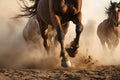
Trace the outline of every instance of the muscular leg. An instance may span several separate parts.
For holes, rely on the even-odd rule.
[[[62,31],[61,19],[59,15],[57,15],[54,10],[56,10],[57,11],[57,9],[55,9],[55,7],[53,8],[53,5],[52,4],[55,3],[54,5],[62,7],[61,6],[64,6],[67,9],[67,6],[65,5],[65,1],[64,0],[61,0],[59,1],[60,3],[57,3],[54,0],[49,0],[49,8],[51,9],[49,11],[50,11],[50,19],[51,19],[52,25],[56,29],[56,32],[57,32],[57,38],[60,44],[60,47],[61,47],[60,56],[63,59],[61,60],[61,66],[63,66],[63,67],[70,67],[71,66],[71,62],[69,60],[67,55],[67,53],[64,47],[64,39],[63,39],[63,32]],[[54,2],[53,1],[54,1]],[[59,10],[58,10],[59,11]],[[62,11],[62,10],[61,10]]]
[[[59,41],[61,49],[60,56],[61,58],[62,56],[61,65],[61,66],[66,67],[70,67],[71,65],[71,63],[68,58],[67,53],[64,47],[64,32],[65,32],[67,31],[63,31],[61,30],[65,28],[66,27],[63,28],[61,24],[59,16],[55,15],[53,15],[52,20],[53,18],[54,23],[53,21],[53,26],[56,27],[57,35],[58,43]]]
[[[69,24],[69,22],[68,22],[62,25],[63,36],[63,40],[68,30]]]
[[[76,35],[75,39],[71,42],[70,47],[66,48],[67,51],[70,57],[75,57],[76,53],[77,55],[77,50],[79,47],[79,41],[80,35],[83,30],[83,26],[81,22],[81,14],[79,13],[76,18],[75,17],[73,21],[76,25]]]
[[[64,39],[64,38],[68,30],[69,24],[69,22],[68,22],[64,24],[63,23],[61,28],[63,33],[62,35],[63,37],[63,41]],[[57,37],[57,35],[55,38],[55,43],[56,47],[58,43],[57,40],[58,42]]]
[[[48,25],[46,25],[43,21],[39,19],[39,23],[40,27],[39,25],[40,29],[41,35],[43,39],[43,44],[46,50],[49,51],[50,42],[48,38]]]

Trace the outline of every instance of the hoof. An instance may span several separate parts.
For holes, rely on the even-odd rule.
[[[68,60],[62,59],[61,62],[61,66],[66,68],[71,67],[71,63],[70,60]]]
[[[71,57],[75,57],[78,52],[78,50],[71,47],[72,48],[66,48],[66,50],[69,56]]]

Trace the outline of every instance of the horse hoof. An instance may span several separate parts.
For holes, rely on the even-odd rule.
[[[71,64],[70,60],[66,60],[62,59],[61,62],[61,66],[66,68],[71,67]]]
[[[66,48],[66,50],[69,56],[71,57],[75,57],[78,52],[79,51],[73,48]]]

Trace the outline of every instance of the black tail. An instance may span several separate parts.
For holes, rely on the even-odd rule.
[[[28,1],[35,3],[33,5],[29,6],[27,5],[25,0],[19,0],[22,2],[23,6],[22,6],[19,4],[22,9],[21,12],[24,12],[24,14],[20,14],[16,16],[16,18],[23,17],[27,16],[28,17],[34,16],[36,13],[38,4],[40,0],[30,0]]]

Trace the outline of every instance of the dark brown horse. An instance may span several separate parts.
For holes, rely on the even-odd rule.
[[[104,49],[106,49],[106,46],[108,46],[108,48],[110,51],[115,49],[117,46],[119,42],[120,34],[119,28],[120,29],[119,27],[120,23],[120,1],[119,3],[115,2],[110,1],[112,2],[110,2],[110,6],[107,10],[106,8],[106,13],[108,14],[108,18],[103,21],[103,22],[99,24],[97,31],[97,34],[99,38]]]
[[[54,30],[55,29],[57,33],[57,38],[60,44],[61,48],[60,56],[62,57],[61,64],[64,67],[70,67],[71,65],[71,63],[69,59],[68,58],[68,54],[71,57],[75,57],[75,55],[79,47],[79,38],[81,33],[83,29],[83,26],[81,22],[81,18],[82,14],[81,12],[82,0],[33,0],[34,4],[33,5],[29,7],[25,5],[24,0],[23,1],[25,7],[23,7],[23,12],[25,12],[25,14],[21,16],[31,16],[36,15],[37,17],[37,19],[39,23],[41,33],[42,39],[43,37],[44,42],[43,44],[46,50],[50,49],[49,48],[49,43],[47,42],[48,36],[48,31],[47,33],[48,25],[52,25],[52,29]],[[64,39],[65,35],[67,32],[68,27],[69,23],[69,21],[72,21],[76,26],[76,35],[75,39],[71,42],[70,46],[67,48],[64,47]]]

